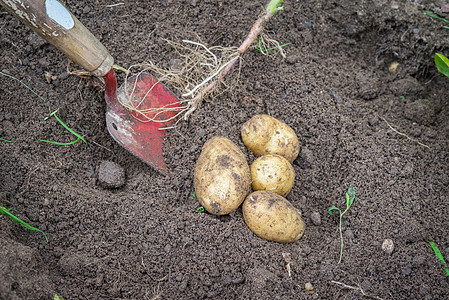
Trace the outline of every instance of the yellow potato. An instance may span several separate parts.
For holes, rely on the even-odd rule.
[[[305,224],[302,219],[297,210],[290,202],[283,197],[270,191],[256,191],[247,196],[243,204],[242,208],[244,219],[248,227],[258,236],[265,239],[281,243],[287,243],[294,242],[301,238],[305,230]]]
[[[294,169],[288,160],[281,156],[271,154],[262,156],[255,160],[250,167],[252,183],[252,187],[254,191],[262,190],[271,191],[284,197],[289,193],[293,186],[295,177]]]
[[[286,124],[268,115],[255,115],[242,126],[241,133],[242,139],[244,143],[254,154],[258,156],[270,154],[277,154],[283,156],[291,163],[295,160],[299,153],[300,148],[298,139],[296,134],[292,128]]]
[[[244,200],[246,196],[250,191],[251,185],[250,170],[245,155],[233,142],[226,138],[222,137],[215,137],[205,143],[202,150],[195,167],[194,180],[195,193],[201,205],[210,213],[218,215],[222,215],[227,214],[239,207]]]

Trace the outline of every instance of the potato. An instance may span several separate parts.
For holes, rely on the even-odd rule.
[[[271,154],[262,156],[255,160],[250,167],[253,191],[264,190],[270,191],[285,197],[290,191],[293,186],[295,177],[294,169],[288,160],[281,156]]]
[[[239,207],[251,189],[251,180],[249,167],[245,155],[233,142],[226,138],[222,137],[215,137],[205,143],[202,150],[195,167],[194,178],[194,184],[196,195],[200,203],[209,213],[219,215],[227,214]]]
[[[291,127],[284,123],[268,115],[255,115],[242,126],[241,133],[242,139],[244,143],[255,155],[259,156],[269,154],[277,154],[283,156],[291,163],[292,163],[299,153],[300,148],[297,136]]]
[[[283,197],[275,193],[268,191],[256,191],[247,196],[243,204],[242,208],[244,219],[248,227],[258,236],[265,239],[281,243],[288,243],[297,241],[303,234],[305,230],[305,225],[296,208],[287,200]]]

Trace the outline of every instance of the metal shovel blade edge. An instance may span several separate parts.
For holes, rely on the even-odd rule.
[[[173,121],[179,110],[180,104],[179,100],[163,85],[150,75],[146,73],[138,73],[140,74],[129,77],[126,81],[117,91],[116,97],[110,97],[106,96],[107,107],[106,118],[106,122],[109,133],[119,144],[159,172],[164,175],[168,175],[168,169],[163,156],[163,143],[165,130],[161,130],[169,125]]]

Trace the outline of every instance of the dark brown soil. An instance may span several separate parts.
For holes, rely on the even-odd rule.
[[[0,76],[0,137],[13,143],[0,141],[0,203],[25,221],[47,232],[49,243],[37,232],[29,231],[0,214],[0,299],[51,299],[55,293],[67,299],[226,299],[365,299],[448,299],[449,279],[428,242],[433,240],[449,262],[449,79],[437,72],[432,59],[436,51],[449,55],[447,33],[442,22],[424,15],[421,8],[448,17],[441,9],[442,1],[292,1],[285,0],[285,8],[266,28],[271,37],[283,43],[289,42],[286,59],[266,57],[253,48],[244,57],[238,89],[206,101],[187,121],[167,133],[164,149],[171,176],[163,177],[122,148],[109,136],[105,124],[105,104],[103,92],[79,77],[67,75],[65,56],[13,18],[4,9],[0,10],[0,70],[21,80],[45,98],[66,124],[86,138],[88,145],[57,146],[37,140],[41,138],[68,142],[74,137],[58,135],[65,130],[52,118],[44,120],[48,113],[47,105],[18,82],[4,76]],[[278,244],[260,239],[245,226],[240,209],[226,217],[194,212],[200,206],[193,196],[193,168],[202,146],[208,139],[218,135],[230,138],[246,153],[250,163],[254,158],[242,144],[239,134],[240,126],[256,113],[267,113],[289,124],[297,132],[302,149],[294,165],[297,178],[288,200],[301,211],[307,227],[303,237],[294,244]],[[208,45],[239,46],[264,5],[264,1],[123,1],[124,5],[107,8],[111,1],[81,1],[66,1],[67,7],[105,44],[120,65],[125,67],[150,60],[165,68],[177,54],[163,39],[193,38],[196,34]],[[107,189],[97,181],[99,166],[105,161],[117,163],[125,170],[126,184],[118,189]],[[345,193],[351,184],[356,189],[357,199],[343,219],[344,250],[342,263],[338,264],[340,245],[337,214],[330,216],[326,211],[333,205],[344,207]],[[394,249],[391,255],[381,251],[385,238],[394,241]],[[400,63],[395,73],[388,72],[388,66],[395,61]],[[307,282],[313,284],[313,292],[304,289]]]

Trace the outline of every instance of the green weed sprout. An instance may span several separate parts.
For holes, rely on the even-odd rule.
[[[205,212],[205,210],[203,206],[201,206],[195,211],[192,212],[195,213],[201,213]],[[196,199],[198,199],[196,195],[196,193],[192,193],[192,197]]]
[[[205,211],[204,207],[200,206],[197,210],[192,213],[201,213],[205,212]]]
[[[5,207],[1,206],[0,207],[0,212],[1,214],[5,214],[13,221],[23,226],[28,229],[33,231],[37,231],[43,234],[45,238],[47,243],[48,243],[48,239],[45,233],[39,229],[33,227],[28,224],[12,214],[10,211],[13,208],[6,209]]]
[[[445,267],[446,277],[449,277],[449,269],[447,264],[444,259],[444,258],[441,253],[439,249],[432,240],[430,243],[430,244],[436,255],[441,262],[442,260],[442,262]]]
[[[449,23],[449,21],[444,18],[438,16],[424,10],[422,10],[422,12],[429,16],[440,20],[444,22]],[[449,26],[443,26],[443,28],[448,29],[449,29]]]
[[[77,137],[77,139],[71,142],[65,143],[56,142],[42,139],[37,139],[40,141],[49,143],[57,145],[70,145],[74,144],[80,140],[82,140],[87,146],[87,143],[85,139],[82,136],[75,132],[70,128],[63,122],[62,122],[56,114],[57,112],[57,110],[50,114],[50,116],[54,116],[57,121],[69,132]]]
[[[332,215],[332,210],[338,210],[339,214],[339,228],[341,244],[340,256],[338,264],[339,263],[341,263],[343,253],[343,249],[344,243],[343,244],[342,225],[342,219],[343,215],[347,212],[353,203],[355,199],[355,190],[354,190],[351,185],[346,193],[346,208],[343,212],[338,208],[336,206],[332,206],[328,211],[329,214]]]
[[[12,143],[12,141],[2,138],[0,138],[0,141],[3,141],[8,143]]]
[[[435,53],[434,60],[439,72],[440,72],[446,76],[449,77],[449,59],[444,56],[444,55],[437,53]]]
[[[87,145],[86,141],[82,136],[75,132],[59,119],[60,118],[56,115],[57,111],[52,111],[50,107],[50,105],[43,97],[38,94],[31,88],[22,81],[11,75],[0,72],[0,75],[13,79],[17,81],[29,90],[45,103],[47,104],[49,111],[49,116],[45,117],[44,120],[46,120],[49,118],[53,116],[66,130],[77,137],[77,139],[71,142],[65,143],[56,142],[42,139],[38,139],[38,141],[49,143],[57,145],[71,145],[81,140]],[[1,138],[0,139],[7,142],[12,142]]]

